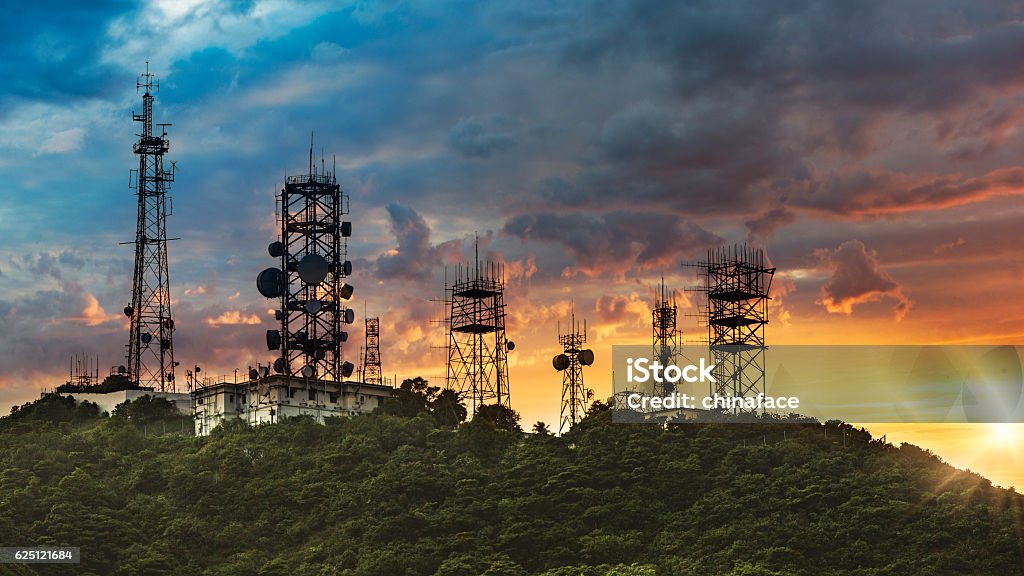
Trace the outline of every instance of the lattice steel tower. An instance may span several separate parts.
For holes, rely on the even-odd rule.
[[[445,323],[448,333],[447,387],[455,391],[473,415],[483,405],[492,403],[510,407],[507,353],[515,348],[515,343],[506,338],[503,266],[492,262],[481,263],[475,249],[475,266],[456,267],[454,284],[445,286],[447,306]]]
[[[704,285],[702,291],[706,293],[709,348],[716,366],[712,373],[716,380],[711,390],[721,396],[729,395],[749,397],[765,391],[765,328],[768,323],[768,305],[771,282],[776,268],[766,266],[763,250],[741,245],[709,250],[707,260],[697,264],[703,271]]]
[[[159,82],[155,82],[147,61],[146,70],[137,82],[137,89],[144,89],[142,114],[133,113],[133,121],[141,123],[142,131],[133,149],[139,160],[139,168],[132,171],[132,186],[136,191],[138,202],[132,301],[123,311],[130,320],[130,333],[128,347],[128,376],[131,381],[159,391],[175,391],[175,365],[173,347],[174,322],[171,310],[168,267],[166,223],[171,211],[169,188],[174,179],[174,163],[169,171],[165,170],[163,159],[169,148],[166,128],[172,124],[158,124],[161,134],[157,136],[153,134],[153,88],[159,89]]]
[[[348,213],[348,197],[337,182],[334,171],[326,171],[322,160],[319,170],[314,161],[311,142],[308,174],[287,177],[278,197],[280,240],[270,244],[268,250],[271,257],[280,259],[279,267],[265,269],[257,278],[257,286],[262,296],[279,299],[279,307],[275,314],[281,329],[267,330],[266,341],[269,350],[280,350],[280,356],[273,363],[275,372],[296,377],[326,381],[341,381],[352,374],[355,365],[343,359],[343,345],[349,335],[341,328],[354,321],[354,311],[343,303],[352,297],[353,287],[344,281],[352,272],[352,264],[347,258],[347,240],[352,234],[352,223],[341,218]]]
[[[379,317],[365,318],[365,345],[364,358],[362,369],[361,382],[373,384],[382,384],[382,372],[379,343]]]
[[[678,309],[676,305],[674,294],[667,294],[665,286],[663,278],[657,295],[655,305],[652,311],[653,339],[653,356],[664,366],[675,364],[678,356],[682,349],[682,335],[677,324]],[[654,382],[654,396],[670,396],[675,390],[675,385],[667,381],[660,383]]]
[[[582,332],[572,313],[567,332],[562,334],[559,327],[559,342],[563,348],[563,352],[552,359],[553,367],[563,375],[559,431],[560,434],[568,430],[583,418],[587,409],[587,403],[592,394],[584,385],[582,367],[594,364],[594,354],[592,350],[582,348],[586,341],[586,323],[584,319]]]

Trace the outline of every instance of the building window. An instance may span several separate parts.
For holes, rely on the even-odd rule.
[[[337,403],[338,399],[338,394],[333,392],[329,394],[329,398],[331,403]]]
[[[228,401],[229,403],[233,403],[234,401],[234,396],[233,394],[229,394],[228,397]]]
[[[289,392],[289,398],[294,398],[296,390],[292,389],[290,389]]]
[[[313,389],[309,389],[308,394],[308,399],[312,401],[316,400],[316,391]]]

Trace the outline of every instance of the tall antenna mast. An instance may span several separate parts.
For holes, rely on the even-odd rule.
[[[139,168],[132,171],[131,187],[135,189],[138,202],[134,268],[132,298],[131,304],[123,309],[130,322],[130,332],[128,345],[128,377],[134,383],[160,391],[175,391],[173,343],[174,322],[171,310],[168,265],[166,224],[169,214],[169,188],[174,179],[174,163],[169,172],[164,169],[163,156],[170,149],[166,129],[170,124],[159,124],[161,135],[153,135],[153,90],[160,88],[151,71],[147,60],[146,69],[137,82],[137,90],[144,89],[142,114],[133,113],[133,120],[143,126],[133,150],[139,159]]]

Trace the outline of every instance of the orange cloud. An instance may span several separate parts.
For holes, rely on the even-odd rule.
[[[117,318],[113,315],[108,315],[99,303],[97,298],[92,293],[86,293],[84,296],[86,303],[80,315],[72,318],[72,320],[80,321],[89,326],[96,326]]]
[[[234,310],[229,310],[214,318],[205,318],[208,325],[216,327],[224,325],[256,325],[262,322],[256,314],[243,314],[242,312]]]
[[[852,314],[853,305],[876,301],[884,297],[895,299],[897,303],[894,309],[897,320],[902,319],[913,304],[903,293],[901,285],[891,278],[889,274],[879,266],[877,252],[868,250],[860,240],[850,240],[842,244],[834,250],[818,250],[818,257],[832,269],[832,275],[822,287],[820,303],[831,313]]]

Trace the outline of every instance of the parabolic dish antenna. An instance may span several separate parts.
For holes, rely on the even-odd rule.
[[[320,284],[326,277],[328,273],[328,263],[324,257],[318,254],[307,254],[298,262],[298,273],[303,282],[310,285]]]

